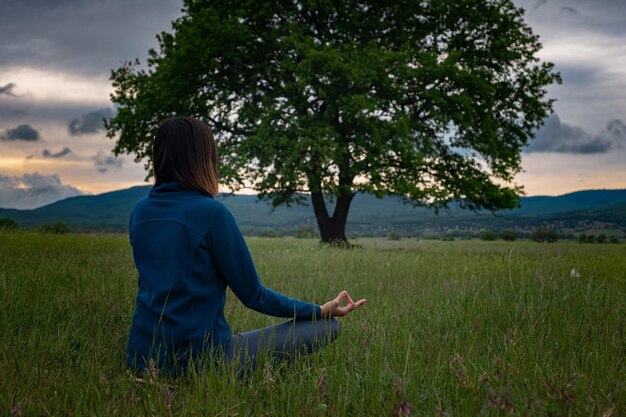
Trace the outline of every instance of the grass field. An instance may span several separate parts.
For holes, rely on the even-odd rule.
[[[326,301],[343,288],[370,301],[363,308],[343,320],[341,337],[322,352],[282,365],[261,367],[252,377],[240,381],[212,372],[194,375],[182,380],[138,384],[124,368],[125,344],[134,302],[136,275],[126,235],[71,234],[59,236],[22,232],[0,234],[0,416],[107,416],[111,415],[200,416],[356,416],[626,416],[626,245],[546,244],[527,243],[358,240],[363,247],[349,250],[320,247],[312,240],[250,238],[249,246],[265,284],[295,297],[318,302]],[[226,314],[235,332],[270,324],[276,320],[248,311],[230,295]]]

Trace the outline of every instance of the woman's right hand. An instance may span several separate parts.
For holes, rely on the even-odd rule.
[[[362,299],[356,302],[353,301],[347,291],[344,290],[334,299],[322,305],[321,306],[321,316],[326,317],[345,316],[354,310],[358,308],[368,301],[366,299]],[[347,301],[345,305],[341,305],[343,300]]]

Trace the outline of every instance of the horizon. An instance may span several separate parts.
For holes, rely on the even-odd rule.
[[[11,207],[0,205],[0,209],[19,210],[27,211],[30,210],[34,210],[54,204],[69,199],[84,197],[94,197],[106,194],[124,191],[134,188],[145,187],[152,187],[152,184],[135,184],[127,187],[95,193],[85,193],[61,198],[38,206],[25,208]],[[544,197],[553,198],[557,198],[569,195],[583,192],[606,191],[626,191],[626,187],[622,188],[602,188],[582,189],[555,195],[537,194],[539,195],[519,195],[519,198],[540,198]],[[249,192],[238,192],[232,193],[236,196],[252,196],[257,197],[259,193]],[[229,192],[220,192],[217,196],[226,196],[230,194]],[[400,195],[386,195],[383,197],[389,197],[398,196]],[[303,192],[299,194],[307,194],[309,193]],[[505,211],[508,209],[497,210],[500,211]],[[290,208],[285,206],[283,207]]]

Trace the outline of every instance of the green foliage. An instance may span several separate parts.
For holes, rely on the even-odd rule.
[[[18,225],[17,224],[13,219],[9,218],[0,218],[0,230],[14,230],[18,229]]]
[[[559,236],[557,231],[551,228],[545,227],[539,227],[532,232],[529,237],[532,241],[539,242],[544,242],[553,243],[557,241]]]
[[[518,236],[516,231],[512,230],[504,230],[499,233],[500,238],[506,241],[514,241],[516,240]]]
[[[137,279],[127,235],[110,235],[14,233],[0,232],[0,416],[222,416],[393,416],[403,403],[412,407],[413,416],[581,416],[626,416],[626,370],[623,365],[626,294],[624,245],[590,246],[558,243],[544,248],[528,242],[429,242],[358,239],[360,247],[339,251],[318,244],[316,239],[248,239],[250,249],[264,283],[291,296],[317,302],[329,300],[340,289],[348,289],[353,297],[366,297],[369,301],[362,309],[341,320],[342,331],[338,339],[321,352],[285,364],[267,366],[243,380],[210,371],[172,382],[156,376],[151,383],[139,384],[124,366],[125,345],[134,305]],[[235,333],[278,322],[274,319],[247,309],[228,292],[225,314]],[[581,276],[572,280],[572,268]]]
[[[402,237],[400,233],[392,230],[392,231],[389,232],[387,236],[388,239],[394,241],[398,241],[402,239]]]
[[[273,2],[228,1],[206,2],[186,0],[182,17],[174,22],[172,33],[160,33],[158,50],[152,50],[144,70],[137,60],[112,71],[113,100],[119,111],[107,124],[108,137],[117,138],[114,153],[132,153],[150,169],[151,145],[158,122],[171,115],[191,115],[202,119],[214,129],[219,144],[221,180],[233,190],[249,184],[275,205],[303,202],[308,191],[319,204],[313,204],[323,238],[326,228],[344,228],[352,197],[356,191],[366,191],[381,197],[386,194],[399,195],[418,205],[445,207],[453,199],[469,209],[515,208],[521,189],[512,180],[521,167],[520,153],[551,110],[553,101],[546,98],[546,86],[561,81],[552,64],[539,61],[537,54],[542,46],[523,19],[523,11],[508,0],[415,1],[303,2],[284,0]],[[325,195],[338,198],[334,214],[327,213]]]
[[[608,236],[604,233],[600,233],[596,235],[591,234],[587,235],[583,233],[579,237],[579,242],[584,243],[620,243],[620,239],[616,236]]]
[[[259,232],[259,236],[263,237],[272,238],[278,238],[283,237],[283,235],[280,230],[275,229],[271,228],[272,229],[264,229]]]
[[[56,223],[51,223],[42,225],[39,229],[39,231],[43,233],[60,234],[64,234],[69,232],[69,228],[68,227],[65,223],[61,222],[54,222]]]
[[[488,241],[492,241],[496,240],[496,234],[492,231],[484,231],[480,233],[480,239],[483,240]]]

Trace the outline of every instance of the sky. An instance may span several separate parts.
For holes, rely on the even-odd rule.
[[[122,62],[138,58],[144,63],[149,49],[157,47],[156,33],[171,30],[171,21],[180,16],[181,0],[0,0],[0,201],[0,207],[21,209],[38,207],[66,197],[83,194],[96,194],[146,183],[144,166],[130,155],[114,156],[111,152],[115,141],[107,138],[101,121],[115,113],[109,98],[112,88],[109,78],[111,69],[118,68]],[[514,0],[515,4],[526,9],[525,18],[544,46],[538,55],[542,60],[554,62],[563,79],[563,84],[548,87],[548,96],[556,99],[553,113],[522,155],[523,171],[515,180],[525,187],[526,195],[558,195],[583,189],[626,188],[626,24],[626,0]]]

